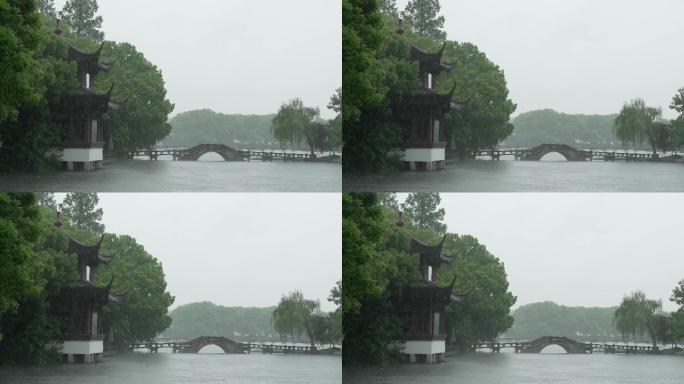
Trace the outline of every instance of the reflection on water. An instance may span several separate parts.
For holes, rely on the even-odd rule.
[[[403,384],[473,384],[564,383],[583,384],[588,383],[615,384],[634,383],[681,384],[684,376],[684,357],[676,356],[620,355],[595,354],[591,355],[571,355],[555,353],[536,354],[490,353],[476,353],[449,357],[445,363],[434,365],[405,365],[382,368],[345,368],[343,372],[343,380],[345,384],[378,384],[382,383]]]
[[[219,155],[212,153],[204,156],[201,161],[193,162],[160,160],[156,161],[140,160],[118,161],[107,162],[101,170],[94,172],[57,172],[44,175],[0,175],[0,190],[5,191],[65,192],[82,191],[113,192],[339,192],[341,188],[341,164],[289,162],[276,161],[272,162],[225,162]]]
[[[452,192],[684,192],[684,165],[671,163],[627,162],[622,161],[610,162],[597,161],[591,162],[566,162],[560,154],[550,154],[542,161],[502,161],[479,160],[459,162],[448,164],[446,170],[434,172],[402,172],[389,175],[344,175],[344,191],[352,191],[418,192],[427,191]]]
[[[341,383],[341,358],[332,356],[265,355],[261,354],[241,355],[213,354],[166,354],[133,353],[121,356],[106,356],[104,363],[91,365],[61,365],[45,368],[0,368],[0,382],[14,384],[25,383],[76,384],[80,383],[89,384],[133,384],[142,383],[146,384],[205,383],[262,383],[266,384],[275,383],[307,383],[337,384]]]

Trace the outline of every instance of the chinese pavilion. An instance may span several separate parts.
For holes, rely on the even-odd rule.
[[[81,244],[69,238],[68,253],[77,255],[77,261],[79,276],[79,281],[62,287],[58,295],[50,299],[52,313],[61,320],[64,341],[58,348],[65,362],[74,363],[94,363],[102,360],[103,347],[102,308],[109,302],[120,302],[128,296],[126,292],[119,294],[111,293],[113,278],[107,286],[99,287],[93,283],[97,268],[101,263],[108,264],[113,258],[100,255],[100,247],[104,236],[96,245],[90,246]]]
[[[112,67],[112,63],[100,62],[100,56],[104,42],[95,53],[85,53],[69,45],[68,60],[77,62],[77,74],[79,82],[79,89],[63,96],[53,110],[54,119],[60,129],[63,148],[61,159],[65,169],[70,170],[91,171],[99,168],[103,159],[103,149],[108,136],[103,123],[103,115],[111,109],[119,109],[127,106],[127,101],[115,102],[111,100],[112,86],[107,94],[97,94],[94,90],[95,79],[99,72],[108,72]]]
[[[462,297],[452,293],[455,282],[455,278],[449,286],[441,287],[436,284],[437,272],[441,264],[450,264],[455,258],[442,254],[442,248],[446,235],[441,242],[434,246],[425,245],[417,240],[411,238],[411,254],[419,254],[420,262],[421,280],[410,283],[402,287],[400,295],[396,298],[395,307],[397,314],[407,320],[407,333],[402,342],[404,346],[402,353],[407,355],[410,363],[437,363],[443,361],[446,348],[446,321],[444,313],[445,306],[453,302],[460,302]]]
[[[441,50],[435,53],[427,53],[411,44],[411,60],[419,63],[419,68],[422,84],[421,88],[405,95],[400,103],[393,106],[393,119],[406,129],[405,135],[403,161],[408,162],[410,170],[420,170],[429,171],[445,168],[446,142],[443,120],[443,115],[454,109],[459,109],[460,104],[452,101],[455,85],[448,94],[441,94],[436,91],[437,80],[442,72],[450,72],[455,65],[442,63],[442,55],[446,45],[446,41]]]

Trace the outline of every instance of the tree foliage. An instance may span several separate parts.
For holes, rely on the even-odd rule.
[[[648,107],[643,99],[638,98],[624,104],[619,115],[615,118],[614,127],[615,133],[617,137],[623,144],[628,145],[638,146],[642,144],[646,141],[651,146],[654,157],[660,149],[668,149],[657,146],[660,144],[662,147],[663,140],[657,137],[663,134],[661,130],[667,127],[666,125],[658,124],[663,112],[658,108]]]
[[[399,13],[398,8],[396,2],[396,0],[380,0],[379,3],[379,10],[384,14],[392,17],[397,18],[399,17]]]
[[[426,37],[436,41],[446,41],[447,33],[441,30],[444,26],[445,18],[439,15],[441,7],[439,0],[410,0],[405,9],[401,14],[404,19],[411,25],[415,33]]]
[[[34,63],[32,57],[33,51],[38,48],[41,40],[41,28],[34,1],[30,0],[0,0],[0,90],[0,124],[6,121],[16,120],[19,108],[22,104],[33,101],[39,97],[31,86],[32,68]],[[0,135],[0,143],[4,143],[4,138]]]
[[[678,112],[683,116],[684,116],[684,87],[679,89],[677,94],[673,97],[672,103],[670,106],[670,108]]]
[[[439,208],[441,201],[439,193],[429,192],[410,193],[402,206],[402,207],[416,227],[427,230],[440,235],[446,233],[447,227],[443,222],[445,214],[444,208]]]
[[[301,99],[295,98],[281,105],[278,112],[272,122],[272,131],[273,137],[283,145],[297,145],[305,141],[313,155],[317,147],[317,137],[322,126],[318,122],[320,116],[320,112],[317,108],[305,107]]]
[[[642,291],[636,291],[623,299],[620,305],[615,311],[614,316],[616,329],[625,337],[631,337],[640,338],[646,334],[652,341],[654,347],[657,347],[658,337],[656,326],[657,316],[661,311],[663,304],[659,301],[648,299]]]
[[[104,226],[101,222],[103,213],[102,209],[97,207],[99,200],[97,193],[83,193],[76,192],[72,193],[68,193],[62,203],[61,207],[65,217],[76,227],[82,229],[92,232],[98,235],[104,233]]]
[[[45,15],[54,17],[56,16],[56,12],[54,2],[54,0],[38,0],[38,10]]]
[[[107,42],[103,51],[103,56],[115,63],[111,71],[101,75],[97,84],[100,92],[106,92],[110,86],[114,85],[113,99],[118,100],[127,100],[129,104],[125,108],[108,113],[105,120],[111,130],[114,152],[119,155],[123,155],[131,150],[144,149],[156,144],[170,133],[171,127],[167,120],[168,116],[174,109],[174,105],[167,99],[164,79],[160,70],[146,59],[132,44],[126,43]]]
[[[31,194],[10,194],[0,193],[0,317],[6,314],[12,314],[17,312],[21,300],[25,298],[35,298],[41,291],[41,286],[35,279],[33,257],[33,245],[38,239],[41,233],[39,213],[35,205],[35,196]],[[2,334],[2,329],[0,329],[0,339]]]
[[[99,8],[97,0],[67,0],[60,14],[65,24],[72,32],[78,36],[85,37],[93,40],[99,42],[104,39],[104,34],[101,30],[103,20],[101,16],[96,15]]]
[[[174,298],[167,290],[164,271],[160,262],[146,251],[142,245],[138,244],[134,238],[125,235],[119,236],[109,234],[103,244],[102,252],[115,258],[111,263],[101,268],[96,278],[99,284],[104,285],[113,280],[113,292],[128,292],[128,296],[123,302],[107,306],[103,314],[103,326],[106,332],[112,330],[115,344],[124,350],[128,344],[152,339],[165,330],[171,323],[171,319],[168,315],[168,308],[174,303]]]
[[[317,340],[314,327],[316,322],[320,320],[317,315],[320,311],[320,303],[317,301],[305,299],[301,291],[294,291],[286,296],[282,297],[278,305],[274,310],[272,316],[274,329],[282,336],[290,336],[299,337],[304,333],[310,341],[313,350]],[[317,332],[323,332],[320,328]],[[318,334],[320,337],[323,333]]]

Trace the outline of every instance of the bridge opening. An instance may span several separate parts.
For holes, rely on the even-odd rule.
[[[208,152],[200,157],[199,157],[198,161],[211,162],[225,162],[225,160],[222,156],[215,152]]]
[[[551,344],[544,348],[539,352],[542,354],[566,354],[568,353],[564,348],[557,344]]]
[[[540,160],[540,161],[553,162],[566,162],[568,161],[566,157],[560,153],[558,152],[550,152],[543,156]]]
[[[225,352],[222,348],[217,345],[213,344],[208,344],[200,349],[197,353],[204,354],[225,354]]]

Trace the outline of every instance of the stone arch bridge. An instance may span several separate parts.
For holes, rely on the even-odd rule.
[[[489,156],[493,160],[499,160],[503,156],[513,156],[515,160],[532,161],[539,161],[546,155],[550,153],[558,153],[564,157],[567,161],[574,162],[599,160],[610,161],[622,160],[629,161],[650,161],[655,162],[661,160],[657,154],[645,153],[639,153],[623,151],[599,151],[578,149],[565,144],[543,144],[530,149],[496,149],[482,150],[472,154],[472,159],[482,156]]]

